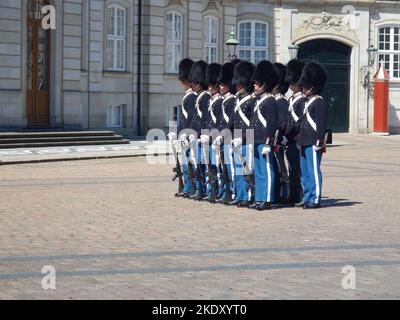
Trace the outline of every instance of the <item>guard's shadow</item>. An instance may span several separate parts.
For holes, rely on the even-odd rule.
[[[322,205],[324,207],[347,207],[354,206],[360,204],[362,204],[362,202],[349,201],[348,199],[335,199],[331,198],[323,197],[321,206]]]

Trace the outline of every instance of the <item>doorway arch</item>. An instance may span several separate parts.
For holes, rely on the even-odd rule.
[[[350,125],[350,87],[351,75],[350,77],[352,47],[338,41],[330,39],[315,39],[301,43],[299,49],[298,58],[306,62],[316,61],[322,64],[326,69],[328,73],[328,82],[322,95],[325,99],[329,107],[328,126],[337,132],[348,132]]]

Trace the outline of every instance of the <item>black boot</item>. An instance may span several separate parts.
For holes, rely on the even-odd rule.
[[[319,204],[307,204],[302,208],[305,209],[317,209],[321,208],[321,205]]]
[[[271,203],[265,202],[260,204],[256,207],[257,212],[258,211],[262,211],[269,210],[273,207],[271,207]]]
[[[261,203],[260,202],[256,202],[254,203],[250,205],[249,204],[249,209],[256,209],[258,205],[259,206]]]
[[[247,201],[242,201],[237,204],[238,208],[246,208],[248,207],[250,203]]]

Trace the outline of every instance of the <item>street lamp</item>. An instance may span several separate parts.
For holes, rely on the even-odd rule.
[[[298,55],[299,47],[294,41],[288,48],[289,50],[289,52],[291,59],[296,59]]]
[[[236,49],[239,44],[239,42],[236,38],[236,34],[234,30],[234,28],[232,28],[232,30],[230,34],[230,38],[226,41],[226,45],[227,45],[229,53],[228,57],[229,61],[231,61],[237,58],[236,53]]]
[[[368,63],[371,68],[375,63],[376,58],[378,50],[372,45],[367,49],[368,57]]]

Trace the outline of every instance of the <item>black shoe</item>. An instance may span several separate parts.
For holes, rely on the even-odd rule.
[[[183,198],[188,199],[191,197],[190,193],[184,193]]]
[[[258,211],[262,211],[269,210],[271,209],[271,203],[265,202],[260,204],[256,207],[257,212]]]
[[[302,202],[295,204],[295,207],[302,208],[304,208],[307,204],[307,202],[306,204],[303,200]]]
[[[239,201],[235,200],[230,202],[226,205],[232,206],[236,206],[241,202]]]
[[[304,206],[303,209],[317,209],[321,208],[321,205],[319,204],[308,204]]]
[[[250,203],[247,201],[242,201],[238,203],[237,206],[239,208],[246,208],[248,207]]]
[[[209,197],[207,196],[206,196],[202,198],[202,201],[209,201]]]
[[[257,203],[254,203],[248,206],[250,207],[247,208],[252,209],[256,209],[257,207],[258,206],[262,203],[258,202],[255,202]]]
[[[180,198],[181,198],[185,197],[185,193],[181,192],[183,193],[177,193],[176,192],[175,197]]]

